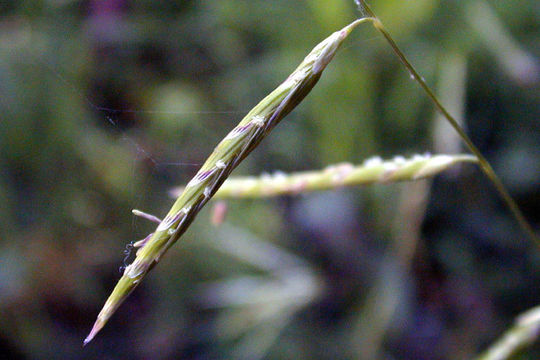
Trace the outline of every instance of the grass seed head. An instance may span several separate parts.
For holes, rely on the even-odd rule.
[[[379,157],[373,157],[356,166],[348,163],[343,163],[329,166],[320,171],[311,171],[286,174],[279,172],[273,175],[263,174],[259,177],[251,177],[231,178],[226,180],[214,196],[219,199],[230,198],[247,198],[266,197],[282,195],[293,195],[304,192],[335,189],[344,186],[366,185],[376,183],[389,183],[403,181],[412,181],[436,175],[454,165],[463,162],[477,162],[476,157],[469,155],[415,155],[409,158],[397,156],[390,160],[384,161]],[[173,189],[170,193],[178,193],[179,189]]]
[[[159,225],[153,234],[138,251],[134,262],[125,269],[124,273],[103,307],[93,328],[84,342],[85,346],[97,334],[120,305],[166,251],[185,231],[199,211],[213,195],[235,167],[248,155],[279,121],[297,106],[316,84],[325,68],[332,59],[337,50],[347,36],[360,21],[356,21],[343,29],[334,33],[315,47],[289,77],[250,111],[238,125],[220,142],[192,180],[188,184],[178,198],[167,215]]]

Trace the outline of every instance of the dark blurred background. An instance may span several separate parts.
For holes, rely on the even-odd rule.
[[[163,217],[173,202],[167,190],[188,181],[215,146],[251,107],[287,77],[313,46],[360,15],[352,0],[76,1],[72,0],[6,1],[0,3],[0,353],[1,359],[473,359],[508,328],[518,314],[538,304],[540,297],[540,250],[521,231],[487,179],[473,164],[453,169],[429,182],[372,186],[264,200],[230,200],[227,221],[218,228],[210,224],[211,206],[203,211],[189,230],[118,311],[98,337],[83,350],[82,342],[119,277],[127,244],[153,231],[154,225],[131,215],[132,207]],[[492,164],[532,225],[538,230],[540,210],[540,7],[537,0],[501,1],[371,0],[372,7],[429,84],[433,86]],[[379,34],[367,23],[351,34],[311,94],[233,174],[318,169],[342,161],[360,163],[369,157],[464,151],[453,131],[438,118],[433,107]],[[538,359],[539,346],[522,353],[518,359]]]

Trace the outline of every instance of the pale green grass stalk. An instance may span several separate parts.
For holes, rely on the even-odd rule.
[[[103,327],[115,311],[165,253],[180,237],[186,230],[200,210],[215,193],[235,167],[242,161],[277,124],[284,117],[298,105],[314,86],[342,43],[355,27],[366,20],[359,19],[339,31],[335,32],[315,47],[288,78],[249,112],[244,118],[218,145],[176,201],[167,215],[148,239],[137,243],[140,247],[132,264],[127,266],[121,278],[106,302],[84,343],[88,344]]]
[[[518,316],[513,327],[508,330],[493,344],[483,353],[476,360],[504,360],[512,358],[522,350],[534,344],[540,334],[540,306],[537,306]]]
[[[345,186],[364,185],[379,183],[389,183],[403,181],[412,181],[433,176],[457,163],[466,162],[477,162],[476,157],[469,155],[416,155],[409,159],[399,156],[390,160],[384,161],[377,157],[367,160],[361,165],[355,166],[348,163],[344,163],[330,166],[321,171],[313,171],[288,174],[279,172],[272,175],[263,175],[259,177],[242,177],[227,179],[213,197],[217,199],[230,198],[256,198],[295,194],[313,191],[328,190]],[[171,189],[171,196],[177,196],[182,192],[184,187]]]
[[[432,102],[459,135],[468,148],[478,159],[480,167],[485,174],[492,183],[518,222],[520,226],[530,239],[540,246],[540,239],[535,233],[532,227],[527,221],[516,203],[510,195],[490,164],[474,144],[457,121],[442,104],[438,98],[417,71],[397,45],[383,24],[371,9],[365,0],[355,0],[359,7],[360,12],[368,17],[363,18],[371,21],[375,29],[379,31],[390,45],[395,53],[406,68],[412,77],[421,87]]]

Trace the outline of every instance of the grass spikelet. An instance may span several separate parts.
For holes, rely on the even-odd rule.
[[[167,215],[161,222],[149,240],[145,241],[138,251],[135,259],[131,265],[127,266],[122,276],[100,312],[90,333],[84,341],[84,345],[88,344],[103,327],[115,311],[165,253],[180,237],[186,230],[200,210],[214,194],[232,171],[287,114],[295,108],[312,89],[344,40],[357,25],[365,21],[365,19],[359,19],[339,31],[335,32],[315,47],[289,77],[250,111],[238,125],[220,142],[192,180],[188,184]]]
[[[355,166],[345,163],[330,166],[323,170],[319,171],[300,172],[289,174],[278,172],[272,175],[263,175],[259,177],[247,177],[231,178],[227,179],[214,196],[214,198],[253,198],[295,194],[299,193],[322,190],[329,190],[344,186],[366,185],[377,183],[387,183],[405,181],[411,181],[433,176],[458,163],[467,162],[477,162],[476,157],[469,155],[416,155],[408,159],[399,156],[387,161],[381,159],[377,157],[366,160],[362,165]],[[176,196],[183,191],[183,187],[171,189],[171,195]]]

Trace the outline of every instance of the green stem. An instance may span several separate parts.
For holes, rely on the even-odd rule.
[[[481,354],[477,358],[477,360],[504,360],[513,358],[521,351],[528,347],[533,345],[537,340],[540,333],[540,306],[537,306],[518,316],[513,326],[503,334],[500,338]]]
[[[540,239],[535,233],[532,227],[527,221],[516,203],[510,195],[488,161],[482,154],[467,135],[456,119],[449,113],[413,66],[404,54],[399,48],[382,23],[376,16],[365,0],[358,0],[357,2],[362,8],[362,12],[368,15],[373,25],[384,37],[390,45],[395,53],[411,75],[421,87],[429,98],[458,134],[469,149],[478,159],[479,165],[482,170],[495,187],[498,192],[523,230],[533,242],[540,246]]]

